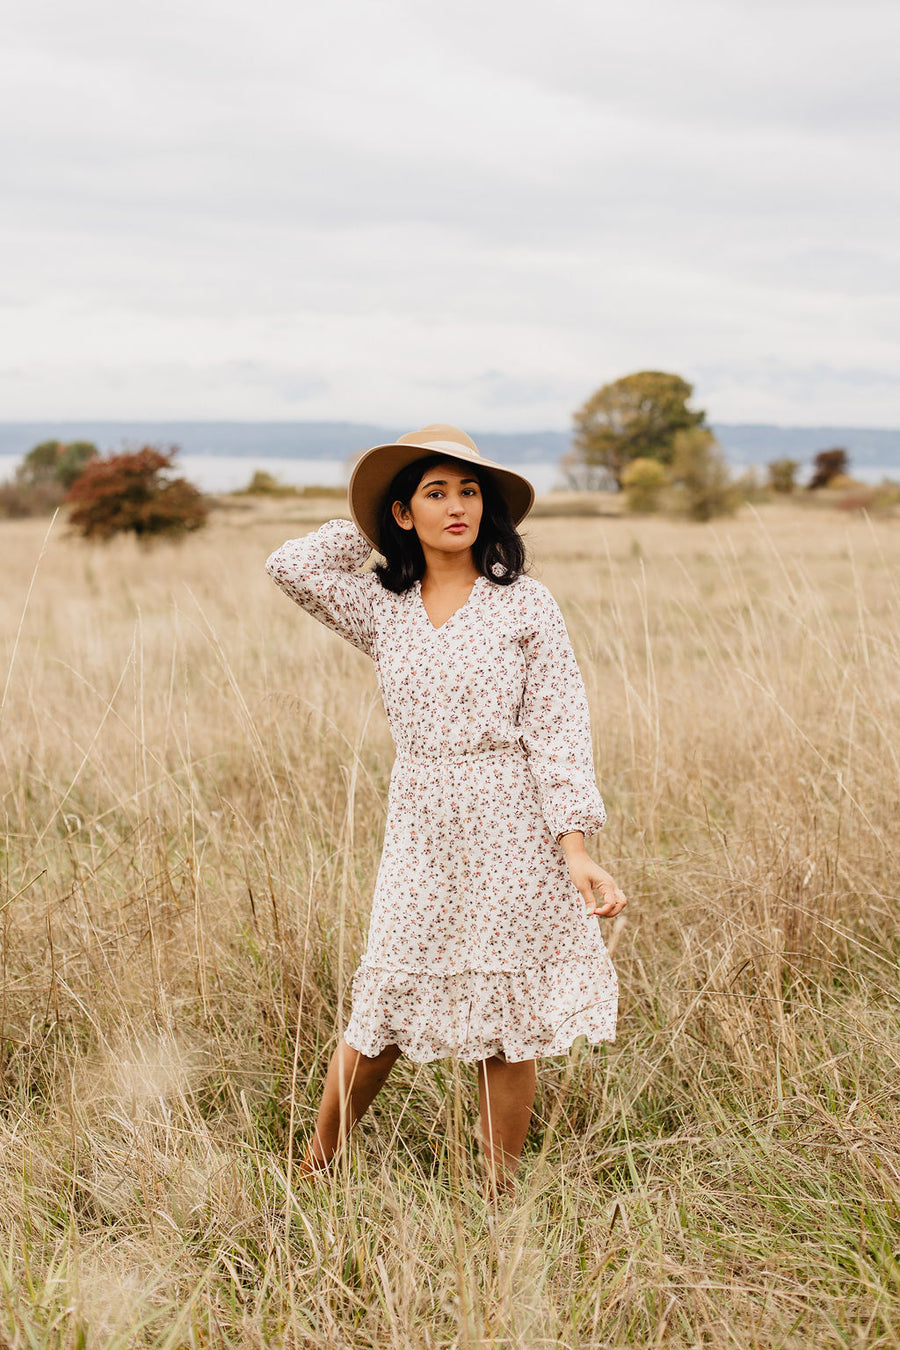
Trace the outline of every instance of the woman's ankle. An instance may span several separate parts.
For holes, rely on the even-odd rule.
[[[514,1203],[518,1194],[519,1184],[515,1173],[508,1169],[498,1172],[488,1167],[485,1173],[483,1183],[483,1197],[486,1203],[504,1205]]]
[[[309,1177],[330,1171],[333,1158],[326,1158],[317,1154],[308,1144],[297,1166],[297,1174],[302,1177]]]

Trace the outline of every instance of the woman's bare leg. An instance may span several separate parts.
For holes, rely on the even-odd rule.
[[[301,1174],[306,1175],[326,1168],[346,1139],[354,1124],[361,1118],[382,1087],[401,1051],[396,1045],[388,1046],[379,1056],[367,1057],[348,1045],[342,1038],[332,1055],[327,1072],[315,1130],[307,1145],[300,1167]]]
[[[514,1190],[515,1174],[530,1122],[536,1089],[536,1068],[534,1060],[509,1063],[497,1056],[479,1062],[479,1098],[481,1121],[481,1139],[487,1170],[489,1192],[497,1195]]]

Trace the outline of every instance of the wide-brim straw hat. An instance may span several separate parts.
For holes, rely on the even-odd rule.
[[[445,459],[473,465],[490,473],[507,504],[514,524],[518,525],[532,507],[535,495],[534,487],[524,476],[481,455],[472,439],[458,428],[444,424],[433,424],[414,432],[402,435],[394,443],[376,446],[364,452],[355,463],[350,478],[348,490],[350,512],[355,525],[375,550],[380,552],[379,527],[385,495],[394,477],[402,468],[427,455],[438,454]]]

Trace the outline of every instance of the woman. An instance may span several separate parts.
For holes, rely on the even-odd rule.
[[[336,519],[271,554],[266,570],[294,601],[372,658],[397,750],[390,781],[386,827],[365,952],[353,977],[351,1019],[329,1065],[316,1127],[301,1165],[305,1175],[326,1167],[378,1092],[400,1053],[420,1062],[451,1056],[478,1062],[482,1144],[490,1187],[497,1192],[511,1188],[535,1101],[535,1059],[565,1053],[579,1034],[595,1043],[614,1039],[618,981],[594,916],[618,915],[627,902],[611,876],[587,855],[584,842],[607,818],[594,775],[586,693],[558,605],[545,585],[523,573],[525,554],[516,526],[531,508],[535,491],[524,477],[480,456],[473,441],[456,427],[433,425],[366,452],[354,467],[348,492],[353,523]],[[374,547],[386,560],[367,573],[357,572]]]

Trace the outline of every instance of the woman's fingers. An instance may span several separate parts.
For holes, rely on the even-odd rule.
[[[627,904],[626,898],[613,877],[586,856],[574,860],[569,858],[569,868],[570,876],[585,904],[587,914],[599,917],[616,917]],[[595,894],[599,890],[601,895]]]
[[[626,906],[627,901],[624,895],[616,883],[611,880],[603,880],[598,883],[602,898],[601,902],[598,904],[593,892],[585,896],[588,906],[588,912],[599,917],[614,917]]]

